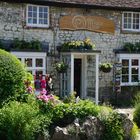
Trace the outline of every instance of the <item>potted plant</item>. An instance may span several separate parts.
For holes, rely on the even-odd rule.
[[[66,42],[63,44],[62,45],[60,48],[60,51],[64,51],[75,50],[91,50],[95,49],[95,43],[94,45],[88,37],[87,39],[80,41],[82,40],[76,40],[68,42]]]
[[[55,64],[55,68],[58,73],[65,73],[67,71],[68,65],[69,64],[64,63],[66,62],[61,61]]]
[[[103,63],[99,65],[100,72],[101,71],[107,73],[111,71],[112,67],[113,67],[111,63],[105,62],[107,63]]]

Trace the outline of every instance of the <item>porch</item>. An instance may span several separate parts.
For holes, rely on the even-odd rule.
[[[73,51],[65,52],[61,52],[61,60],[68,64],[68,69],[66,73],[64,73],[60,74],[60,91],[61,95],[59,96],[67,96],[71,93],[75,91],[76,92],[76,96],[78,96],[83,99],[85,99],[89,98],[95,101],[97,105],[99,102],[99,54],[102,52],[98,50],[86,50],[82,51],[76,50]]]

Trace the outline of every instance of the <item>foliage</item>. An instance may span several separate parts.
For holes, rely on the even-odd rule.
[[[132,52],[134,49],[134,45],[132,43],[126,42],[128,43],[125,43],[123,47],[124,49],[125,50],[129,52]]]
[[[100,110],[99,106],[95,105],[96,104],[92,101],[88,100],[80,100],[79,102],[73,105],[75,112],[77,118],[81,118],[81,119],[87,116],[95,116],[95,118],[98,114]]]
[[[100,71],[106,72],[110,72],[112,68],[113,67],[111,63],[107,62],[105,63],[101,63],[99,66]]]
[[[140,126],[140,103],[136,105],[133,118],[134,122],[136,122],[136,123],[138,126],[139,128]]]
[[[15,38],[13,44],[13,48],[16,49],[23,49],[21,50],[25,49],[30,50],[28,49],[35,50],[41,50],[41,43],[37,40],[33,40],[30,42],[28,42],[24,40],[20,40],[17,38]]]
[[[76,101],[76,92],[74,92],[69,95],[64,97],[63,102],[66,103],[75,103]]]
[[[136,92],[138,93],[134,96],[132,101],[133,105],[136,105],[140,103],[140,92]]]
[[[100,110],[98,116],[99,119],[101,120],[105,120],[109,115],[110,114],[114,111],[113,110],[111,107],[105,106],[100,106]]]
[[[123,136],[124,136],[123,132],[122,121],[119,115],[120,114],[115,113],[117,112],[114,112],[110,113],[108,117],[102,120],[105,127],[105,130],[104,131],[102,140],[110,140],[108,139],[113,140],[123,140]]]
[[[68,68],[68,64],[64,63],[66,62],[60,61],[62,62],[57,62],[55,65],[55,70],[56,68],[57,72],[62,73],[66,72],[67,68]]]
[[[23,92],[24,92],[24,81],[26,74],[25,68],[24,67],[18,59],[13,55],[3,50],[0,50],[0,98],[1,96],[0,101],[1,103],[8,98],[12,96],[14,96]]]
[[[50,121],[48,117],[44,115],[40,114],[40,112],[38,106],[35,104],[31,105],[26,103],[22,103],[15,101],[13,101],[8,104],[4,106],[3,107],[0,111],[0,138],[4,140],[5,139],[10,140],[14,140],[18,139],[23,140],[34,140],[35,138],[35,134],[39,133],[43,128],[41,127],[45,122],[45,125],[49,125],[50,123]]]
[[[123,47],[124,49],[125,50],[131,53],[132,52],[136,52],[140,51],[140,42],[136,42],[135,44],[128,42],[126,42]]]
[[[133,127],[130,134],[131,135],[131,139],[134,140],[136,140],[137,135],[139,131],[138,126],[134,123]]]
[[[1,40],[0,43],[0,49],[5,49],[3,44]]]
[[[87,39],[86,39],[83,41],[72,41],[64,43],[61,47],[61,51],[66,51],[71,49],[74,50],[81,50],[79,49],[90,50],[95,49],[95,43],[94,45],[88,37]]]

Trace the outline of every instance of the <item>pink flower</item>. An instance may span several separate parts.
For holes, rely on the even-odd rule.
[[[44,89],[39,93],[42,95],[46,95],[47,93],[48,92]]]

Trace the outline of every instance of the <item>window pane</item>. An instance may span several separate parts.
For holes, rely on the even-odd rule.
[[[46,18],[47,20],[48,16],[47,13],[45,14],[44,12],[44,18]]]
[[[44,12],[48,13],[46,12],[48,12],[48,7],[44,7]]]
[[[43,12],[43,7],[39,7],[39,13],[42,12]]]
[[[33,23],[33,19],[32,18],[28,18],[28,23],[32,24]]]
[[[37,12],[37,7],[35,6],[33,6],[33,12]]]
[[[33,14],[34,19],[35,18],[37,18],[37,13],[35,11]]]
[[[132,68],[132,74],[138,74],[138,68]]]
[[[129,76],[127,75],[123,75],[122,78],[122,82],[129,82]]]
[[[27,66],[28,67],[32,67],[32,59],[31,58],[27,58],[26,60],[25,58],[25,62]]]
[[[133,16],[133,29],[139,29],[139,13],[134,13]]]
[[[44,20],[44,24],[48,24],[48,20]]]
[[[28,11],[32,11],[32,6],[28,6]]]
[[[138,59],[132,59],[132,66],[138,66],[139,64]]]
[[[33,24],[37,24],[37,19],[33,19]]]
[[[39,13],[39,18],[43,18],[43,13]]]
[[[28,12],[28,17],[32,17],[32,12]]]
[[[36,59],[36,67],[43,67],[43,59]]]
[[[123,59],[122,62],[122,66],[129,66],[129,60],[125,59]]]
[[[43,19],[39,19],[39,24],[44,24],[44,20]]]
[[[127,68],[122,68],[122,74],[128,74],[129,73],[129,69]]]
[[[138,79],[138,75],[132,75],[132,82],[138,82],[139,80]]]

